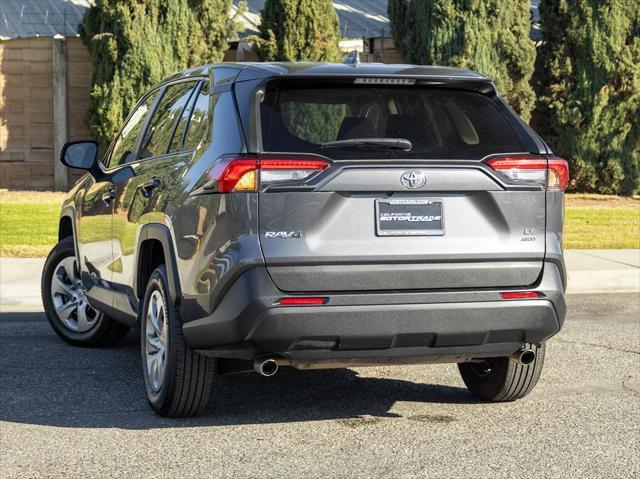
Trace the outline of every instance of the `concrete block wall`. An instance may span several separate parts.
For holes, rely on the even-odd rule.
[[[10,40],[0,42],[0,187],[7,188],[53,189],[52,112],[52,38],[31,38]]]
[[[55,188],[55,162],[59,153],[54,150],[54,128],[59,127],[54,123],[53,86],[53,38],[23,38],[0,41],[0,188],[38,190],[50,190]],[[89,138],[83,119],[90,100],[91,67],[89,54],[78,38],[65,38],[67,67],[66,88],[66,120],[63,115],[57,121],[66,121],[67,140]],[[67,183],[70,187],[78,175],[70,171]]]

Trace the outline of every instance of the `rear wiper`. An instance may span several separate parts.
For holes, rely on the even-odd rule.
[[[412,150],[412,144],[409,140],[401,138],[356,138],[354,139],[349,139],[327,142],[320,145],[323,148],[360,148],[364,149],[368,148],[375,149],[398,149],[408,151]]]

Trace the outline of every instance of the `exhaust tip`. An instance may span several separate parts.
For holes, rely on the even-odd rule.
[[[278,370],[278,365],[275,359],[270,358],[266,359],[261,359],[255,360],[254,364],[254,368],[257,372],[263,376],[268,377],[274,376]]]
[[[534,351],[532,350],[525,350],[521,352],[520,359],[520,363],[524,365],[528,365],[534,362],[536,355]]]
[[[511,357],[514,361],[519,363],[523,365],[530,365],[535,361],[536,357],[536,352],[531,349],[524,349],[524,348],[515,352]]]

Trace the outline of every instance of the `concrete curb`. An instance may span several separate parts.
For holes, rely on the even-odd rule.
[[[43,310],[40,291],[40,281],[45,260],[45,258],[0,258],[0,312],[13,312],[22,311],[27,312]]]
[[[565,250],[565,258],[568,274],[568,288],[567,293],[576,294],[605,293],[640,292],[640,249],[631,249],[627,250]]]
[[[634,272],[615,270],[609,270],[607,271],[573,271],[568,273],[568,283],[567,294],[618,293],[627,293],[640,292],[640,272]]]

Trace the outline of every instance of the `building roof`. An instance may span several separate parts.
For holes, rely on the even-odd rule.
[[[365,37],[380,37],[383,31],[385,37],[391,37],[390,26],[387,11],[388,0],[333,0],[333,4],[339,17],[341,38],[354,39]],[[239,19],[245,28],[240,34],[240,38],[258,33],[258,27],[260,23],[260,12],[264,8],[265,0],[246,0],[248,11]],[[233,0],[234,7],[238,6],[241,0]]]
[[[24,37],[51,36],[61,35],[66,36],[76,36],[78,26],[81,21],[85,11],[90,5],[90,0],[1,0],[0,5],[0,39],[7,39]]]
[[[94,0],[0,0],[0,39],[42,36],[76,36],[78,26],[81,21],[85,11]],[[385,36],[390,38],[391,32],[387,10],[388,0],[332,0],[339,18],[341,38],[346,39],[355,39]],[[239,34],[241,38],[257,34],[260,21],[260,13],[264,6],[265,0],[246,0],[248,9],[239,19],[244,28]],[[532,0],[531,5],[534,23],[531,36],[535,41],[540,39],[537,7],[540,0]],[[233,0],[234,10],[241,0]]]

